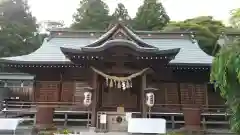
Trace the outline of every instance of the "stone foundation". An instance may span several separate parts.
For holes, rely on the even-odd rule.
[[[49,129],[53,128],[53,120],[54,108],[48,107],[37,107],[36,120],[36,128],[41,129],[46,129],[50,128]]]

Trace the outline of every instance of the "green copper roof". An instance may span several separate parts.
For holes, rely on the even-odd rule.
[[[140,37],[133,32],[125,26],[121,24],[117,24],[107,32],[100,37],[90,36],[82,36],[76,35],[76,32],[72,35],[65,36],[57,35],[54,36],[48,40],[46,39],[41,47],[34,52],[30,54],[21,56],[2,58],[0,60],[6,63],[23,64],[21,63],[34,64],[69,64],[72,62],[64,56],[60,48],[80,49],[87,48],[96,49],[93,47],[100,47],[110,40],[113,36],[120,33],[120,35],[123,34],[129,39],[120,39],[122,40],[113,39],[116,41],[124,41],[133,42],[132,46],[136,49],[140,49],[140,51],[144,50],[155,50],[153,49],[162,50],[169,50],[173,49],[180,48],[180,52],[176,56],[170,63],[179,64],[211,64],[213,58],[202,51],[197,43],[185,37],[181,34],[177,37],[172,36],[168,32],[168,38],[162,37],[165,35],[158,35],[157,39],[153,34],[153,38]]]
[[[0,80],[33,80],[34,78],[34,76],[29,74],[21,73],[9,73],[1,72],[0,75]]]
[[[64,56],[65,55],[61,52],[60,47],[78,49],[87,45],[96,40],[97,39],[91,38],[65,38],[55,37],[48,41],[46,39],[43,44],[39,49],[32,53],[27,55],[12,57],[2,58],[2,60],[7,60],[7,61],[16,63],[21,62],[32,62],[46,64],[53,62],[54,63],[67,63],[71,62]],[[154,45],[160,49],[163,50],[178,48],[180,48],[180,51],[175,58],[175,59],[170,62],[170,63],[197,64],[211,64],[213,58],[202,51],[197,43],[193,43],[191,40],[187,39],[143,39],[145,42]]]

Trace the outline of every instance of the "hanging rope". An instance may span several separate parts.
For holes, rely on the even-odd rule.
[[[110,87],[114,87],[121,88],[124,90],[128,88],[131,88],[132,86],[132,79],[137,77],[141,75],[149,69],[150,68],[146,68],[138,72],[133,74],[126,77],[122,77],[112,76],[106,74],[100,71],[93,67],[91,67],[93,71],[100,75],[104,77],[106,81],[106,85]]]

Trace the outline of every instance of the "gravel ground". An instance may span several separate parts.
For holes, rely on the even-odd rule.
[[[92,132],[87,129],[83,127],[70,127],[68,128],[70,131],[74,131],[81,132],[81,134],[79,135],[129,135],[128,133],[120,132],[114,132],[102,133],[98,133]],[[26,126],[23,126],[19,127],[16,131],[16,135],[31,135],[31,127]],[[226,133],[229,131],[225,130],[211,130],[211,132],[216,132],[214,133],[209,133],[206,135],[235,135],[231,133]],[[0,135],[13,135],[13,132],[0,132]]]

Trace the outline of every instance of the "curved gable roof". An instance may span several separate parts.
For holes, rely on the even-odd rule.
[[[128,35],[131,39],[132,40],[138,44],[139,46],[144,47],[152,48],[156,48],[156,47],[147,43],[139,37],[133,32],[128,28],[122,24],[120,23],[118,23],[112,27],[109,31],[102,35],[102,36],[92,43],[88,45],[85,46],[90,47],[95,47],[103,44],[108,40],[115,34],[119,31],[122,30]]]
[[[190,39],[180,38],[140,38],[129,29],[121,24],[116,25],[106,33],[99,38],[88,36],[90,37],[54,37],[49,40],[45,40],[41,47],[31,54],[19,56],[2,58],[0,59],[2,62],[18,64],[22,63],[35,64],[39,63],[44,64],[51,64],[55,63],[58,64],[62,64],[71,63],[70,60],[65,57],[60,48],[60,47],[67,48],[78,49],[82,48],[85,49],[89,47],[93,49],[98,46],[99,47],[105,43],[105,46],[109,36],[113,36],[112,35],[119,27],[125,31],[129,36],[133,36],[132,40],[135,44],[135,49],[138,48],[152,49],[165,50],[180,48],[180,52],[176,56],[170,63],[177,64],[206,64],[211,65],[213,57],[208,55],[200,49],[198,43],[193,43]],[[144,46],[140,46],[139,44],[145,44]],[[119,41],[115,39],[114,42]],[[112,40],[107,42],[113,42]]]

